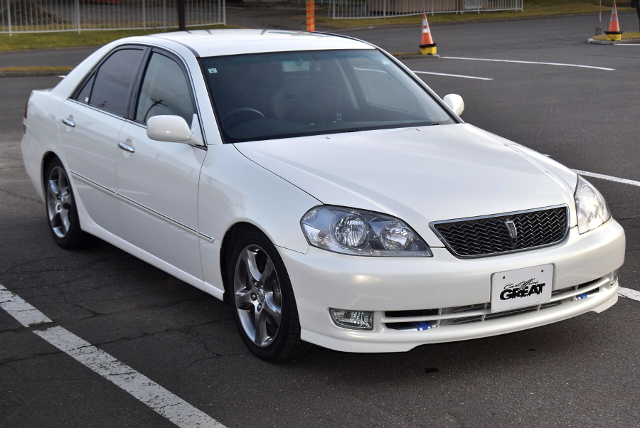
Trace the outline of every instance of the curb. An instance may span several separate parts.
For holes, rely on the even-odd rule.
[[[429,27],[449,25],[476,24],[485,23],[500,22],[523,21],[527,20],[565,18],[588,16],[598,16],[598,12],[587,12],[585,13],[564,14],[554,15],[545,15],[518,17],[502,18],[479,19],[455,21],[450,21],[429,23]],[[333,28],[321,31],[330,32],[340,32],[357,31],[379,29],[414,28],[417,25],[414,23],[408,24],[376,25],[371,26],[343,29],[337,29]],[[622,12],[618,12],[619,15],[623,14],[636,13],[635,11],[626,11]]]
[[[7,50],[0,50],[0,56],[5,54],[20,53],[29,53],[33,52],[35,53],[39,52],[62,51],[72,50],[89,49],[94,49],[96,50],[105,45],[92,45],[94,46],[88,45],[90,46],[74,46],[56,47],[37,49],[29,49]]]
[[[7,77],[26,77],[47,76],[56,76],[65,75],[69,73],[69,71],[62,70],[52,71],[35,71],[32,70],[28,71],[8,71],[0,72],[0,78]]]
[[[640,43],[640,39],[628,39],[620,41],[597,40],[593,38],[587,38],[587,43],[591,44],[606,45],[627,44],[631,44]]]

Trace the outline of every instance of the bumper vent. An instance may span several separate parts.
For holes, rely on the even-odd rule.
[[[432,228],[451,252],[457,257],[463,258],[488,256],[542,247],[552,245],[561,241],[565,238],[568,230],[568,210],[566,206],[512,213],[483,217],[437,222],[432,223]]]

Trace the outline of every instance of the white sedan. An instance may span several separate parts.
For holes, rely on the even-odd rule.
[[[588,312],[602,312],[617,301],[618,279],[615,271],[624,263],[625,232],[612,217],[601,194],[592,185],[567,168],[534,151],[463,122],[459,117],[465,105],[457,94],[442,99],[393,56],[368,43],[347,37],[315,33],[245,30],[183,32],[122,39],[97,50],[53,89],[32,92],[25,114],[22,147],[26,171],[45,204],[53,239],[65,249],[81,246],[89,233],[230,304],[240,335],[251,351],[263,359],[285,359],[303,355],[313,344],[348,352],[392,352],[409,350],[419,345],[484,337],[541,326]]]

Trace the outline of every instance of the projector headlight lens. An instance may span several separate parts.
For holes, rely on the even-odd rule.
[[[433,255],[428,246],[417,233],[401,220],[387,215],[367,211],[341,207],[329,206],[318,206],[308,211],[301,220],[302,230],[310,245],[330,251],[344,254],[366,256],[393,256],[429,257]]]

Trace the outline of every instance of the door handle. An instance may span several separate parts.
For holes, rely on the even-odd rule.
[[[71,127],[75,127],[75,122],[72,121],[72,120],[65,118],[62,119],[63,124],[64,124]]]
[[[134,147],[123,142],[119,142],[118,146],[121,149],[131,153],[135,153],[135,149]]]

